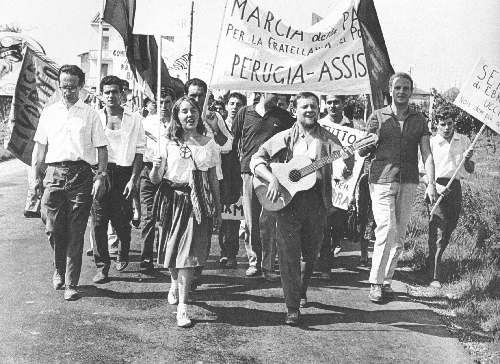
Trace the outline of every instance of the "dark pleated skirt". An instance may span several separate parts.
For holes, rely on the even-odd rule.
[[[166,268],[186,268],[200,266],[204,266],[208,257],[208,252],[210,241],[209,239],[211,226],[210,219],[203,217],[199,225],[194,217],[190,194],[190,188],[185,184],[176,184],[164,179],[160,185],[155,199],[154,208],[154,215],[159,224],[158,264],[162,265]]]

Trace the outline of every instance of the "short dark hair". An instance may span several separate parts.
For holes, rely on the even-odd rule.
[[[61,73],[65,73],[70,75],[77,76],[79,80],[78,85],[82,87],[85,83],[85,74],[82,69],[75,65],[64,64],[59,70],[58,75],[58,80],[60,80]]]
[[[178,140],[182,138],[183,130],[178,116],[180,109],[181,104],[185,101],[189,102],[193,106],[195,107],[198,112],[198,122],[196,128],[196,130],[199,134],[204,135],[206,131],[204,124],[201,117],[201,112],[195,99],[191,98],[187,96],[183,96],[177,100],[172,109],[171,121],[168,125],[166,132],[167,138],[173,140]]]
[[[404,72],[396,72],[390,77],[389,82],[389,90],[392,86],[393,82],[396,78],[404,78],[410,81],[412,91],[413,89],[413,81],[410,75]]]
[[[103,91],[103,87],[107,85],[115,85],[119,87],[119,91],[122,92],[123,90],[123,80],[122,80],[116,76],[111,75],[103,77],[100,83],[100,90],[101,94]]]
[[[198,78],[192,78],[185,83],[184,88],[184,92],[186,96],[188,93],[189,87],[192,85],[201,87],[204,91],[205,95],[207,93],[208,89],[207,84],[202,80]]]
[[[320,103],[317,95],[311,92],[299,92],[301,93],[297,94],[293,100],[293,105],[295,109],[297,106],[297,101],[300,99],[304,99],[313,98],[316,100],[318,107]]]
[[[455,122],[458,115],[457,114],[456,110],[452,107],[448,105],[442,105],[437,109],[435,113],[435,117],[436,123],[442,120],[444,120],[450,118]]]
[[[232,98],[237,98],[241,101],[244,106],[247,104],[247,97],[242,94],[238,92],[232,92],[228,97],[228,101]]]
[[[125,85],[128,90],[130,87],[129,82],[127,80],[123,79],[121,79],[122,83],[122,87],[125,88]]]
[[[345,103],[346,96],[344,95],[331,94],[327,94],[325,97],[325,102],[328,97],[332,97],[332,96],[337,98],[337,99],[341,100],[342,104],[346,104]]]
[[[174,90],[173,89],[169,87],[164,86],[162,87],[161,88],[161,98],[166,98],[164,97],[170,96],[172,100],[174,100],[176,99],[176,95]]]
[[[222,107],[224,111],[226,110],[225,105],[223,101],[218,100],[213,103],[213,107],[218,106],[222,106]]]

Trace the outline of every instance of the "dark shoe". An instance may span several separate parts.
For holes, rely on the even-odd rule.
[[[154,269],[154,263],[151,261],[150,261],[144,260],[146,261],[141,261],[140,266],[140,268],[142,268],[146,270],[147,271],[153,271]]]
[[[369,298],[372,302],[379,303],[383,302],[383,297],[382,284],[372,284],[370,289]]]
[[[306,308],[308,304],[307,297],[303,297],[305,298],[301,298],[300,301],[299,307],[302,308]]]
[[[298,308],[288,308],[288,312],[285,319],[285,324],[291,326],[296,326],[300,324],[300,312]]]
[[[98,272],[94,278],[93,277],[93,282],[97,284],[107,283],[108,279],[109,266],[104,266],[98,270]]]
[[[191,292],[195,291],[198,287],[202,285],[202,281],[201,277],[196,276],[194,277],[193,278],[191,284]]]
[[[66,288],[64,294],[64,299],[68,301],[70,301],[77,300],[79,297],[79,295],[76,289],[76,286],[66,286]]]
[[[24,213],[24,217],[27,218],[40,218],[41,216],[40,212],[36,212],[30,211],[25,210]]]
[[[246,276],[253,277],[260,276],[262,273],[261,269],[257,267],[252,265],[246,271]]]
[[[236,257],[229,257],[227,258],[226,267],[231,268],[236,268],[237,264],[237,262]]]
[[[228,259],[228,258],[224,256],[222,256],[219,261],[224,267],[227,263]]]
[[[115,266],[117,271],[122,271],[127,267],[129,262],[128,261],[128,260],[124,261],[117,261]]]
[[[390,300],[394,299],[395,297],[395,293],[394,291],[389,284],[384,284],[382,289],[383,297],[384,298]]]
[[[86,256],[93,256],[93,249],[88,249],[86,252]]]
[[[137,229],[139,229],[140,228],[141,220],[140,218],[135,219],[135,217],[132,221],[132,225]]]
[[[280,276],[277,273],[269,271],[263,271],[263,275],[266,281],[271,282],[277,282],[281,280]]]
[[[65,283],[65,273],[61,271],[56,269],[53,275],[53,286],[55,290],[61,290],[63,287]]]
[[[327,281],[330,281],[332,278],[332,276],[330,272],[321,272],[319,275],[319,279]]]

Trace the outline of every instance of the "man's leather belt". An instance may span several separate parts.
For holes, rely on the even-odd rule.
[[[64,161],[60,162],[48,163],[49,166],[60,167],[65,167],[76,166],[87,165],[89,164],[85,161],[83,160],[80,160],[76,161]]]

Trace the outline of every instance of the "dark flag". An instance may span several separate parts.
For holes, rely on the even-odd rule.
[[[384,107],[384,93],[388,93],[388,82],[391,75],[395,73],[390,61],[389,56],[382,31],[374,4],[373,0],[360,0],[357,12],[358,21],[361,27],[361,31],[370,80],[373,102],[373,108],[378,109]]]
[[[26,164],[31,165],[32,157],[32,153],[35,143],[33,140],[38,124],[41,112],[47,106],[58,100],[60,96],[58,85],[58,71],[59,67],[51,60],[41,53],[33,50],[28,44],[24,57],[23,63],[16,86],[13,102],[13,109],[14,125],[11,137],[7,147],[9,151]]]
[[[105,21],[114,27],[122,37],[125,45],[127,57],[132,70],[141,90],[151,99],[157,88],[157,68],[158,46],[154,37],[150,35],[141,35],[133,34],[134,19],[136,6],[136,0],[107,0],[106,3],[103,17]],[[183,82],[179,79],[170,77],[168,70],[164,62],[162,60],[162,86],[167,86],[173,88],[178,93],[183,93]]]

